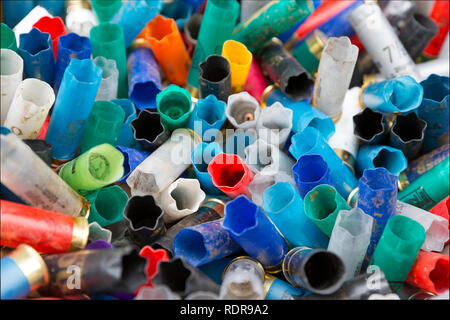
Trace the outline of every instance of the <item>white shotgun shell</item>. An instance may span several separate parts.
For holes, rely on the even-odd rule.
[[[101,83],[100,84],[95,101],[101,100],[102,101],[109,101],[117,98],[118,84],[118,70],[116,66],[116,61],[111,59],[107,59],[102,56],[97,56],[93,61],[95,65],[99,67],[103,70]]]
[[[281,148],[283,148],[290,133],[292,128],[293,112],[290,108],[285,108],[280,102],[276,102],[268,107],[262,109],[259,117],[257,121],[257,127],[258,137],[264,140],[268,143],[275,145]]]
[[[0,80],[1,86],[0,85],[1,93],[1,125],[3,125],[9,110],[12,101],[17,88],[22,80],[23,76],[23,60],[17,53],[12,50],[8,49],[1,49],[1,82]]]
[[[225,111],[226,116],[228,120],[235,128],[242,129],[246,129],[255,128],[258,119],[260,115],[260,107],[258,101],[247,92],[245,91],[239,93],[230,95],[228,98],[227,105]]]
[[[40,20],[43,17],[47,16],[52,18],[53,17],[44,7],[37,5],[13,28],[13,30],[15,34],[17,45],[17,47],[19,47],[20,41],[20,34],[27,33],[29,33],[32,29],[34,24]]]

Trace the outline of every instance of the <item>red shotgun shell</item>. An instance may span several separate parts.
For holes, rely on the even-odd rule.
[[[57,58],[57,53],[59,37],[66,34],[66,29],[63,20],[59,17],[54,17],[52,18],[48,16],[44,16],[36,22],[33,27],[43,32],[49,33],[52,40],[52,44],[54,53],[55,61]]]
[[[252,181],[254,174],[238,155],[222,153],[215,156],[208,166],[208,173],[210,174],[213,184],[219,189],[233,199],[242,194],[251,199],[251,196],[248,189],[248,185]]]

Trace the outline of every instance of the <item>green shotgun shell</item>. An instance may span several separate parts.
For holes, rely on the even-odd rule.
[[[121,25],[104,22],[90,29],[90,39],[92,47],[92,57],[102,56],[106,58],[116,61],[116,65],[119,73],[118,88],[118,98],[122,98],[124,99],[128,98],[127,64],[125,43],[123,30]]]
[[[110,186],[99,189],[85,196],[86,199],[90,202],[91,208],[88,220],[89,223],[97,222],[101,227],[105,227],[122,220],[124,216],[123,215],[124,210],[128,201],[128,195],[117,185]]]
[[[192,111],[192,102],[190,93],[185,89],[179,87],[179,86],[172,84],[156,96],[157,110],[160,114],[162,123],[168,130],[172,131],[178,128],[182,128],[186,127],[188,121]]]
[[[273,37],[275,37],[286,31],[294,25],[309,16],[315,8],[312,0],[285,0],[281,1],[272,1],[258,11],[246,21],[242,22],[234,29],[233,33],[232,40],[238,41],[244,44],[252,53],[258,50],[268,41]]]
[[[12,50],[17,53],[17,44],[15,35],[14,31],[5,24],[1,22],[1,48],[4,49],[8,49]]]
[[[113,16],[119,9],[122,5],[122,1],[120,0],[90,0],[91,4],[98,18],[99,22],[109,22]]]
[[[207,57],[211,55],[220,55],[222,51],[223,43],[231,38],[233,30],[236,24],[239,13],[239,3],[234,0],[229,0],[225,1],[221,0],[208,0],[201,22],[199,33],[197,39],[197,43],[194,52],[191,65],[188,76],[188,81],[189,85],[197,89],[199,85],[199,65],[206,60]]]
[[[425,230],[421,224],[410,218],[403,216],[394,216],[389,219],[372,257],[372,265],[377,266],[383,271],[387,280],[393,285],[401,285],[405,280],[418,255],[419,251],[425,240],[426,234]]]
[[[291,53],[294,57],[304,68],[308,72],[312,75],[317,71],[319,66],[321,55],[326,43],[327,38],[326,35],[319,30],[315,30],[314,32],[297,46],[294,49]]]
[[[106,101],[96,101],[93,106],[92,110],[87,121],[86,126],[81,139],[80,153],[83,153],[95,146],[105,143],[115,146],[117,144],[125,118],[125,112],[120,106],[112,102]]]
[[[446,159],[438,164],[408,185],[402,191],[398,193],[398,200],[405,202],[428,211],[430,209],[438,203],[448,195],[450,190],[449,179],[450,172],[449,169],[449,161],[450,157],[447,157]]]
[[[317,186],[307,193],[304,199],[304,210],[307,217],[311,219],[316,226],[330,238],[337,217],[340,210],[350,210],[349,206],[342,196],[337,192],[335,188],[329,185],[323,184]]]
[[[123,176],[124,170],[123,165],[124,161],[124,157],[122,153],[110,144],[102,144],[92,148],[86,152],[62,166],[59,172],[59,176],[77,192],[82,195],[85,195],[89,192],[96,190],[119,180]]]

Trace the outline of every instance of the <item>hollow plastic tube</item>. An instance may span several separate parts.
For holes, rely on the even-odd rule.
[[[1,156],[1,182],[29,205],[40,208],[73,216],[87,216],[89,213],[89,202],[78,194],[65,182],[19,138],[11,133],[1,133],[1,145],[2,149]],[[26,166],[23,166],[24,159],[27,159]]]
[[[3,125],[9,110],[15,94],[17,88],[21,82],[23,77],[23,60],[17,53],[12,50],[8,49],[1,49],[1,54],[0,58],[1,66],[0,72],[1,74],[1,115],[0,124]]]
[[[104,187],[86,195],[86,199],[91,203],[91,212],[88,221],[90,223],[97,222],[102,227],[106,227],[123,219],[123,212],[128,200],[127,194],[117,185],[111,185],[113,186]]]
[[[220,293],[220,298],[230,300],[262,300],[264,296],[264,288],[263,284],[264,280],[264,270],[261,264],[257,261],[249,257],[241,256],[231,261],[224,270]]]
[[[97,17],[100,22],[108,22],[120,8],[122,6],[122,2],[119,0],[93,0],[92,2],[91,0],[91,5]]]
[[[102,70],[98,67],[90,60],[71,59],[69,64],[64,74],[55,103],[45,139],[53,145],[53,159],[70,160],[76,155],[80,140],[93,105],[101,80]]]
[[[211,55],[206,58],[206,60],[199,65],[199,97],[204,98],[211,94],[215,95],[219,100],[226,101],[231,93],[231,73],[230,64],[225,57],[218,55]]]
[[[181,230],[200,224],[208,222],[217,220],[223,218],[224,212],[223,212],[225,204],[220,200],[216,198],[209,198],[203,202],[200,206],[199,210],[195,213],[187,216],[171,226],[165,233],[156,239],[153,245],[155,248],[160,247],[168,251],[168,252],[173,257],[173,241],[175,237]]]
[[[129,92],[129,98],[136,106],[140,111],[147,108],[152,109],[156,109],[156,96],[162,89],[161,82],[161,78],[158,65],[151,49],[144,47],[136,47],[130,51],[127,59]]]
[[[166,224],[173,223],[197,211],[205,198],[205,193],[200,188],[200,182],[196,179],[190,179],[180,178],[172,183],[158,195],[158,201],[164,213],[163,217]]]
[[[408,217],[420,223],[424,227],[426,234],[426,239],[421,249],[425,251],[432,251],[441,252],[444,248],[445,243],[449,240],[449,222],[444,218],[409,204],[401,201],[396,201],[396,215],[400,215]]]
[[[450,142],[448,137],[449,127],[449,122],[444,119],[449,119],[450,113],[450,94],[449,96],[450,81],[449,77],[439,76],[432,74],[425,80],[420,83],[424,91],[423,99],[418,110],[419,117],[427,122],[428,126],[426,131],[422,150],[425,152],[429,152],[438,147]]]
[[[197,267],[237,252],[242,248],[232,239],[230,235],[222,226],[222,219],[213,221],[182,229],[175,237],[173,243],[174,257],[181,257],[194,266]]]
[[[268,143],[272,144],[281,148],[285,145],[292,128],[293,111],[289,108],[285,108],[281,103],[277,102],[267,107],[262,109],[259,117],[257,121],[257,125],[258,135],[259,139],[263,139]]]
[[[446,144],[428,153],[423,155],[415,160],[410,162],[407,169],[399,175],[399,190],[403,190],[407,185],[415,180],[438,164],[444,160],[449,156],[450,152],[450,144]]]
[[[371,84],[365,88],[362,94],[362,104],[366,107],[370,108],[374,111],[382,113],[405,112],[411,111],[417,109],[421,104],[424,93],[424,89],[411,76],[402,76],[393,79]]]
[[[306,127],[302,132],[294,135],[291,139],[292,144],[289,148],[289,152],[297,159],[304,154],[319,154],[327,163],[330,169],[332,178],[337,191],[345,198],[347,198],[351,191],[357,187],[357,180],[351,171],[338,156],[335,151],[332,150],[318,130],[312,127]]]
[[[419,251],[418,255],[414,264],[409,272],[408,276],[405,281],[407,283],[417,287],[422,288],[435,294],[440,294],[449,290],[449,256],[440,253]]]
[[[405,75],[409,75],[418,78],[420,77],[413,61],[393,30],[387,19],[383,14],[377,3],[364,3],[352,11],[348,18],[355,31],[365,48],[369,53],[375,63],[379,66],[380,70],[388,79]]]
[[[248,146],[244,148],[245,158],[245,163],[255,172],[263,172],[269,174],[274,174],[278,172],[285,172],[290,175],[292,175],[292,168],[295,162],[289,156],[285,154],[273,144],[268,144],[265,140],[257,139],[256,141]]]
[[[281,41],[276,38],[272,38],[269,42],[262,47],[256,54],[262,68],[267,74],[270,79],[290,98],[295,102],[309,98],[314,85],[314,81],[312,78],[290,53],[284,47]]]
[[[221,53],[223,44],[226,40],[230,39],[239,13],[239,5],[237,1],[228,1],[212,0],[207,3],[203,16],[197,39],[197,43],[193,54],[191,67],[188,76],[188,81],[189,85],[197,89],[199,85],[199,66],[208,56]]]
[[[291,175],[285,172],[281,171],[273,173],[273,172],[270,173],[263,171],[256,173],[249,185],[248,188],[251,195],[252,202],[261,207],[263,200],[263,194],[266,189],[278,182],[285,182],[289,183],[295,187],[295,182]]]
[[[107,144],[100,144],[90,149],[71,161],[63,165],[59,172],[59,176],[70,185],[73,189],[79,193],[85,194],[103,187],[115,182],[123,176],[123,164],[124,158],[121,152],[116,149],[111,145]]]
[[[339,211],[334,227],[330,236],[328,250],[340,256],[345,265],[346,276],[346,280],[350,280],[357,276],[360,272],[363,260],[370,242],[370,238],[372,231],[373,222],[374,218],[366,214],[360,208],[355,208],[350,210],[343,210]]]
[[[115,60],[119,75],[118,80],[118,98],[128,98],[127,66],[126,49],[124,37],[124,31],[120,25],[105,22],[91,28],[90,33],[90,38],[92,46],[92,54],[93,58],[100,56],[110,59]]]
[[[268,81],[263,74],[260,66],[256,59],[253,57],[249,70],[246,81],[242,90],[246,91],[256,99],[260,102],[262,97],[265,89],[268,85]]]
[[[350,208],[344,198],[337,193],[336,189],[328,185],[318,185],[307,194],[304,199],[304,211],[306,216],[325,234],[330,237],[338,215],[341,210],[349,210]]]
[[[110,20],[111,23],[117,24],[122,27],[125,37],[125,47],[129,47],[132,42],[142,30],[144,25],[149,21],[161,10],[163,1],[159,0],[137,0],[135,1],[123,3],[119,10],[116,12]]]
[[[121,107],[114,103],[107,101],[96,101],[93,106],[91,112],[87,121],[85,129],[81,138],[80,147],[80,153],[83,153],[98,145],[106,143],[115,146],[118,142],[119,137],[125,117],[125,113]]]
[[[232,39],[243,43],[252,52],[259,49],[272,38],[284,32],[297,23],[309,16],[318,5],[312,1],[304,1],[291,0],[279,2],[270,2],[258,11],[247,20],[242,22],[234,28]]]
[[[282,103],[284,107],[291,109],[293,112],[292,127],[291,132],[300,133],[307,127],[315,127],[327,141],[335,132],[335,127],[331,118],[305,101],[295,102],[282,93],[281,89],[274,89],[267,97],[266,104],[270,105],[278,101]]]
[[[12,202],[1,200],[1,205],[0,210],[2,222],[1,227],[1,245],[7,247],[14,248],[18,246],[22,243],[29,245],[41,253],[51,254],[84,249],[88,240],[89,229],[87,220],[83,217],[73,217],[60,213],[24,205]]]
[[[46,82],[51,86],[53,85],[55,69],[55,60],[50,36],[48,33],[44,33],[35,28],[34,28],[28,33],[24,33],[20,35],[20,44],[18,51],[24,62],[24,73],[27,78],[36,78]]]
[[[154,112],[147,109],[143,109],[139,114],[139,116],[131,122],[131,127],[134,134],[134,139],[139,142],[141,146],[148,150],[153,151],[166,141],[170,136],[170,132],[166,129],[162,123],[160,114],[158,112]]]
[[[312,248],[326,248],[328,244],[328,239],[308,218],[304,210],[304,204],[297,191],[293,185],[287,182],[278,182],[264,190],[262,197],[262,203],[261,207],[277,228],[286,239],[291,246],[308,246]]]
[[[412,160],[416,158],[422,148],[423,142],[427,127],[427,123],[423,120],[419,119],[417,115],[413,112],[404,116],[402,115],[397,115],[391,128],[389,139],[389,145],[396,148],[400,149],[408,160]]]
[[[330,146],[346,164],[354,170],[354,167],[358,152],[359,146],[358,138],[353,134],[354,130],[354,126],[353,117],[360,111],[359,98],[360,87],[356,87],[351,89],[347,90],[342,106],[342,114],[340,119],[335,123],[335,132],[328,141]]]
[[[190,92],[176,85],[172,84],[164,90],[157,94],[156,99],[157,109],[161,117],[161,121],[166,128],[171,131],[179,128],[183,128],[187,123],[192,112],[191,104],[192,105]]]
[[[425,210],[429,210],[447,196],[450,192],[449,181],[449,156],[445,160],[436,165],[430,170],[423,174],[422,176],[415,180],[398,193],[398,200],[405,202]]]
[[[187,129],[177,129],[172,134],[171,138],[168,140],[157,149],[134,170],[127,179],[127,183],[130,187],[133,195],[155,194],[160,192],[168,186],[189,167],[191,163],[190,158],[191,154],[194,149],[201,141],[200,137],[194,132]]]
[[[103,70],[102,77],[98,91],[96,96],[95,101],[103,100],[104,101],[108,101],[117,98],[118,86],[118,72],[115,60],[103,58],[102,56],[98,56],[93,60],[94,64]]]
[[[196,176],[199,181],[202,188],[207,194],[218,195],[223,193],[216,187],[214,185],[211,177],[207,170],[209,164],[214,157],[218,154],[223,153],[223,151],[219,144],[214,142],[209,144],[202,142],[196,146],[191,155],[191,159],[194,171]]]
[[[248,130],[244,131],[240,129],[238,129],[226,140],[225,145],[225,153],[230,154],[235,154],[242,158],[240,159],[245,159],[245,148],[252,144],[256,141],[256,132],[253,130]]]
[[[45,16],[40,18],[37,22],[33,24],[33,28],[36,28],[42,32],[49,33],[52,41],[52,46],[54,54],[54,58],[56,59],[58,54],[58,44],[60,36],[65,35],[66,33],[66,29],[63,20],[59,16],[53,17]]]
[[[141,246],[151,244],[155,239],[163,234],[166,229],[163,222],[163,212],[156,202],[153,196],[148,195],[146,196],[133,196],[129,199],[123,212],[124,219],[134,241]]]
[[[29,295],[29,293],[46,285],[49,281],[49,271],[44,261],[37,251],[25,244],[20,244],[14,251],[2,258],[0,263],[1,276],[2,280],[1,285],[1,299],[19,299],[24,298]]]
[[[145,151],[137,150],[130,148],[118,145],[117,144],[116,149],[117,149],[122,152],[122,153],[124,157],[124,174],[118,181],[118,182],[125,183],[128,177],[132,171],[150,155],[150,153]]]
[[[252,203],[246,196],[242,195],[227,203],[225,207],[225,217],[223,223],[223,228],[230,233],[231,237],[251,256],[259,261],[266,269],[278,269],[287,251],[287,246],[285,241],[265,214],[253,203]]]
[[[0,25],[1,31],[1,37],[0,41],[2,50],[3,49],[9,49],[17,53],[17,44],[16,40],[15,35],[12,29],[2,22]]]
[[[245,91],[239,93],[230,95],[228,98],[227,106],[225,110],[226,115],[228,120],[233,126],[239,129],[246,129],[255,128],[258,119],[260,115],[260,109],[258,101]]]
[[[102,240],[111,243],[112,236],[112,232],[109,230],[105,228],[100,227],[100,225],[96,222],[91,222],[93,223],[89,223],[89,237],[88,241],[92,242],[98,240]]]
[[[81,36],[85,36],[89,37],[91,28],[99,24],[98,18],[95,13],[91,10],[91,6],[85,2],[76,1],[72,1],[68,0],[67,4],[65,21],[68,31],[76,33]]]
[[[324,184],[328,185],[333,186],[333,180],[331,176],[331,172],[328,165],[325,161],[322,156],[315,154],[307,154],[300,157],[292,168],[293,175],[296,183],[297,188],[302,199],[304,199],[307,193],[317,186]]]
[[[265,274],[264,281],[264,289],[265,293],[264,300],[284,300],[289,299],[293,296],[297,297],[300,296],[307,296],[311,294],[310,292],[304,289],[298,288],[293,286],[287,282],[277,278],[271,275]]]
[[[365,108],[353,117],[353,126],[354,128],[353,133],[357,138],[360,141],[365,145],[374,144],[379,144],[384,142],[386,138],[388,124],[386,119],[383,113],[377,112],[369,108]]]
[[[201,136],[203,141],[210,142],[214,141],[216,136],[226,120],[225,110],[226,108],[226,103],[217,99],[215,95],[209,94],[205,99],[199,99],[195,105],[189,120],[188,127],[196,132]]]
[[[47,116],[47,115],[55,100],[55,95],[52,88],[45,82],[37,79],[29,78],[22,81],[17,88],[4,123],[4,126],[9,128],[16,135],[22,139],[32,139],[36,138]]]
[[[144,29],[139,36],[146,41],[152,50],[157,60],[159,65],[163,70],[166,77],[171,83],[181,86],[183,86],[186,82],[191,62],[191,59],[187,51],[180,33],[174,19],[166,18],[161,15],[156,15],[151,21],[147,23]]]
[[[221,153],[214,157],[208,165],[208,173],[210,174],[213,184],[219,189],[231,198],[233,199],[242,194],[249,196],[248,185],[253,178],[255,176],[250,169],[239,156]]]
[[[314,249],[302,246],[294,248],[288,252],[284,259],[282,264],[284,276],[289,283],[297,287],[302,287],[314,293],[325,295],[334,293],[341,287],[345,279],[345,265],[341,258],[333,252],[322,249]]]
[[[369,262],[375,249],[381,237],[387,223],[390,218],[395,215],[397,196],[397,177],[384,168],[377,168],[375,169],[366,169],[359,181],[359,193],[357,206],[367,215],[374,217],[373,230],[365,259],[365,263]]]
[[[119,136],[117,144],[122,146],[129,147],[134,147],[136,144],[131,126],[131,122],[136,118],[136,110],[134,104],[130,100],[126,99],[114,99],[110,101],[122,108],[125,113],[125,117]]]
[[[424,228],[417,222],[405,216],[395,216],[390,218],[385,228],[373,255],[372,264],[381,268],[389,282],[401,283],[405,281],[411,268],[412,267],[426,236]]]
[[[358,55],[359,50],[356,46],[352,45],[348,37],[341,37],[337,38],[331,37],[328,40],[322,53],[315,84],[312,104],[321,111],[334,119],[339,118],[342,113],[344,98],[349,86]]]
[[[231,87],[233,93],[237,93],[243,91],[244,86],[246,82],[252,60],[252,55],[243,44],[237,41],[232,40],[228,40],[224,42],[222,50],[222,55],[229,61],[231,72]]]
[[[403,171],[407,168],[407,160],[402,151],[399,149],[387,146],[375,145],[363,145],[358,152],[358,156],[356,160],[356,166],[359,173],[362,174],[364,170],[368,169],[372,169],[382,167],[387,169],[391,173],[397,176]]]
[[[66,69],[70,62],[70,59],[75,58],[82,60],[85,59],[90,59],[92,49],[90,41],[88,37],[83,37],[78,35],[74,33],[70,33],[66,35],[62,35],[59,39],[58,46],[58,56],[55,55],[56,59],[55,72],[55,77],[53,85],[55,92],[58,92],[59,87],[63,77],[65,69]]]

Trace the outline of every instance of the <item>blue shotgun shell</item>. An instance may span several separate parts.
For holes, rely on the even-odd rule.
[[[194,9],[193,5],[187,2],[183,1],[172,1],[174,2],[164,3],[161,11],[161,15],[165,17],[174,19],[177,26],[180,31],[183,30],[184,25],[189,19]]]
[[[213,183],[211,177],[208,172],[207,168],[210,161],[218,154],[223,153],[223,151],[219,144],[215,142],[209,143],[202,142],[197,145],[191,154],[191,159],[193,167],[195,174],[201,185],[202,190],[204,190],[207,194],[212,195],[221,195],[224,193],[216,187]]]
[[[368,85],[362,94],[362,104],[366,107],[381,113],[390,113],[415,111],[420,105],[423,98],[424,90],[420,84],[410,76],[401,76],[396,78]]]
[[[69,64],[72,58],[76,58],[81,60],[86,59],[90,59],[92,51],[92,47],[89,38],[81,36],[75,33],[69,33],[69,34],[60,36],[58,43],[58,53],[55,68],[55,77],[53,85],[56,94],[57,93],[66,68]]]
[[[46,82],[51,86],[53,85],[55,73],[55,59],[53,49],[52,41],[49,33],[44,33],[35,28],[34,28],[28,33],[20,34],[20,44],[18,50],[19,55],[21,56],[24,62],[24,73],[27,78],[36,78]]]
[[[359,150],[356,161],[356,166],[359,173],[362,174],[365,169],[372,169],[380,167],[386,168],[391,174],[398,176],[402,171],[406,169],[408,165],[407,160],[402,151],[399,149],[388,146],[378,145],[362,145]]]
[[[270,275],[266,274],[264,282],[265,291],[265,300],[281,300],[286,299],[293,295],[298,297],[299,296],[307,296],[313,293],[303,288],[299,288],[293,286],[287,282]]]
[[[95,99],[102,77],[102,69],[96,66],[92,60],[87,60],[71,59],[69,64],[64,74],[54,106],[47,133],[46,140],[52,144],[53,148],[53,159],[69,160],[75,157],[87,120],[91,112]]]
[[[119,145],[116,145],[115,148],[119,150],[123,154],[124,158],[124,175],[117,181],[122,183],[126,183],[126,180],[133,170],[141,163],[150,155],[150,153],[145,151],[137,150],[123,146]]]
[[[358,202],[357,206],[365,213],[373,217],[374,221],[373,231],[364,261],[365,265],[369,262],[371,257],[387,223],[388,219],[394,215],[396,211],[396,207],[398,187],[398,178],[385,168],[365,169],[363,175],[359,181],[359,189]]]
[[[356,0],[355,2],[343,10],[323,24],[318,28],[321,31],[328,37],[339,37],[343,36],[352,37],[355,33],[355,32],[348,19],[348,16],[358,7],[363,4],[364,4],[364,0]]]
[[[449,142],[448,133],[449,135],[449,96],[450,78],[445,76],[440,76],[433,74],[420,83],[424,90],[423,100],[419,108],[419,118],[425,120],[428,126],[425,134],[422,151],[426,153],[431,151]]]
[[[302,155],[309,154],[317,154],[321,155],[328,165],[330,170],[334,185],[341,196],[346,200],[351,191],[357,187],[358,181],[351,171],[328,144],[318,130],[312,127],[307,127],[300,133],[294,135],[291,140],[292,143],[288,150],[294,158],[298,160]]]
[[[325,184],[332,186],[334,186],[333,181],[330,170],[326,162],[323,157],[317,154],[305,154],[300,157],[295,164],[292,169],[294,178],[302,200],[306,195],[311,190],[318,185]]]
[[[144,47],[137,47],[130,52],[127,59],[129,90],[129,98],[135,105],[138,110],[149,109],[156,109],[156,96],[162,90],[160,73],[158,64],[154,55],[151,49]]]
[[[280,89],[277,89],[272,91],[267,98],[266,103],[268,106],[273,104],[274,102],[278,101],[282,103],[284,107],[291,109],[293,112],[293,116],[292,131],[296,133],[300,133],[307,127],[313,127],[317,129],[327,141],[335,132],[335,125],[330,117],[314,107],[306,100],[295,102],[285,95]]]
[[[226,120],[225,110],[226,106],[226,103],[222,101],[217,99],[214,95],[210,94],[205,99],[199,99],[195,105],[188,124],[188,128],[192,129],[200,135],[203,141],[210,142],[214,141],[216,136]]]
[[[124,2],[120,8],[111,19],[110,22],[119,25],[123,28],[125,39],[125,46],[129,47],[132,42],[144,28],[147,22],[148,22],[161,11],[163,0],[136,0],[132,1]]]
[[[225,217],[223,223],[223,228],[229,232],[234,240],[251,256],[259,261],[266,269],[276,269],[280,266],[287,251],[287,244],[283,238],[269,219],[258,206],[249,200],[245,195],[242,195],[227,203],[225,207]]]
[[[222,226],[223,219],[213,221],[182,229],[175,237],[173,243],[174,256],[183,258],[195,267],[211,262],[238,252],[241,248],[238,243],[233,240],[228,231],[225,230]]]
[[[125,114],[125,118],[119,137],[117,144],[121,146],[127,147],[131,147],[136,146],[137,142],[134,138],[134,134],[131,127],[131,123],[137,116],[135,107],[132,102],[128,99],[114,99],[110,101],[120,106],[124,110]]]
[[[292,184],[285,182],[278,182],[265,190],[262,196],[263,201],[261,207],[291,246],[306,246],[317,249],[322,248],[327,248],[329,240],[325,234],[307,217],[304,211],[304,204],[299,194]]]
[[[18,2],[14,0],[4,0],[1,4],[3,8],[2,12],[4,23],[8,25],[12,29],[35,7],[34,0],[27,0]]]

